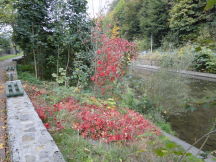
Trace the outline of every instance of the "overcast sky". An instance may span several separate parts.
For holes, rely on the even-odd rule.
[[[107,8],[108,10],[109,4],[114,0],[88,0],[88,11],[90,16],[92,17],[96,17],[102,12],[100,11],[105,12],[106,12]]]

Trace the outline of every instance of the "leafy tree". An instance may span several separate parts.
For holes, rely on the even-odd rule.
[[[168,16],[169,6],[170,8],[168,1],[166,0],[142,0],[142,7],[139,11],[138,17],[139,17],[140,28],[142,35],[150,38],[152,35],[154,40],[154,45],[157,47],[161,45],[161,41],[163,37],[167,34],[169,30],[168,22],[169,14]]]
[[[13,24],[15,20],[15,11],[13,7],[13,3],[14,5],[15,0],[0,0],[0,24],[2,24],[13,25]]]
[[[121,26],[122,30],[122,35],[129,40],[134,40],[134,38],[139,36],[141,32],[140,29],[138,13],[137,11],[139,11],[141,7],[141,0],[128,0],[122,12],[124,13],[122,14],[124,17],[123,19],[122,17],[122,22]]]
[[[0,35],[0,49],[7,50],[10,48],[10,40],[2,35]]]
[[[204,8],[207,10],[212,9],[216,4],[216,0],[208,0],[207,3],[206,7]]]
[[[14,38],[17,44],[24,50],[26,58],[30,62],[34,60],[35,74],[43,78],[50,78],[51,74],[56,73],[58,77],[59,69],[63,68],[66,72],[66,76],[75,84],[83,84],[86,79],[90,74],[92,53],[90,52],[92,47],[90,37],[91,23],[87,17],[86,8],[87,1],[79,0],[68,0],[64,1],[58,0],[35,0],[31,1],[25,0],[21,0],[16,2],[14,6],[17,12],[16,22],[14,28]]]
[[[215,11],[205,11],[204,9],[206,5],[206,1],[204,0],[180,0],[182,1],[178,1],[175,3],[170,11],[170,27],[171,29],[179,39],[180,43],[181,43],[186,40],[188,41],[189,40],[194,41],[198,34],[200,26],[209,22],[212,22],[215,16]]]
[[[16,2],[14,6],[17,11],[16,22],[14,26],[14,38],[15,42],[19,45],[24,52],[26,56],[26,58],[31,60],[32,57],[34,61],[35,73],[37,79],[38,75],[38,69],[40,71],[39,72],[43,72],[43,65],[42,60],[44,60],[44,55],[41,53],[45,54],[47,49],[47,37],[49,34],[49,32],[45,30],[47,24],[47,20],[48,12],[46,7],[47,5],[47,1],[43,0],[35,0],[31,1],[25,0],[20,0]],[[39,62],[41,66],[39,67],[37,66]],[[41,77],[44,74],[40,73]]]
[[[65,66],[66,73],[70,75],[73,82],[79,86],[86,84],[86,79],[90,76],[91,70],[91,58],[93,57],[91,51],[91,40],[90,35],[91,27],[91,23],[88,19],[86,13],[86,8],[87,2],[80,0],[60,1],[56,0],[54,3],[52,2],[53,7],[52,8],[53,14],[51,19],[55,21],[52,24],[54,35],[54,40],[53,44],[58,48],[58,56],[57,60],[59,60],[59,56],[63,61],[59,64],[57,63],[58,67],[61,66],[61,67]],[[61,54],[59,53],[61,50]]]

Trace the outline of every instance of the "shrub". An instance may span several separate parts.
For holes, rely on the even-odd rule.
[[[53,126],[57,129],[63,129],[65,124],[66,126],[67,124],[66,118],[62,119],[58,119],[58,114],[62,111],[67,111],[67,114],[71,112],[74,116],[75,120],[73,121],[69,120],[68,122],[72,125],[73,129],[78,130],[80,134],[85,138],[90,138],[94,140],[101,140],[105,142],[122,141],[135,140],[136,137],[146,132],[151,132],[157,135],[161,134],[160,133],[159,129],[147,120],[140,114],[132,110],[124,109],[124,114],[114,109],[108,108],[104,105],[102,106],[90,105],[86,104],[80,105],[78,101],[72,98],[68,98],[56,104],[51,107],[38,107],[36,104],[35,106],[39,116],[43,120],[46,127],[49,128]]]
[[[95,58],[95,70],[94,74],[91,79],[95,84],[98,88],[99,87],[102,93],[109,89],[112,89],[112,83],[120,78],[125,75],[125,72],[127,68],[127,66],[130,62],[136,55],[136,49],[135,44],[127,41],[127,40],[120,38],[110,38],[105,34],[101,34],[101,32],[96,32],[92,35],[95,39],[95,43],[98,44],[98,45]],[[96,30],[101,31],[100,25],[98,24],[97,23]]]
[[[197,71],[203,72],[216,73],[216,55],[215,55],[212,53],[214,52],[209,49],[204,47],[200,47],[198,48],[197,49],[197,53],[193,62],[193,66],[192,67]]]

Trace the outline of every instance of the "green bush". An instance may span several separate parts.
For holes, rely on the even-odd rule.
[[[41,84],[41,81],[37,79],[33,76],[34,75],[28,72],[19,72],[18,70],[18,77],[20,80],[27,81],[30,83],[35,84]]]
[[[209,49],[204,47],[200,47],[198,48],[197,49],[197,53],[194,59],[193,63],[192,68],[197,71],[204,72],[215,73],[216,75],[216,55],[214,55],[212,51]]]
[[[135,40],[135,42],[139,51],[149,50],[150,48],[150,40],[149,40],[146,38],[139,40]]]
[[[17,70],[21,72],[28,72],[33,73],[34,71],[34,67],[31,65],[17,65]]]

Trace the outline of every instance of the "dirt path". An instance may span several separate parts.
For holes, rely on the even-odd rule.
[[[7,66],[15,64],[16,63],[12,62],[12,59],[8,59],[10,60],[0,61],[0,162],[5,162],[9,161],[8,159],[9,155],[8,157],[7,141],[6,126],[6,122],[7,118],[6,115],[5,94],[4,85],[6,81],[6,74],[5,69]]]

